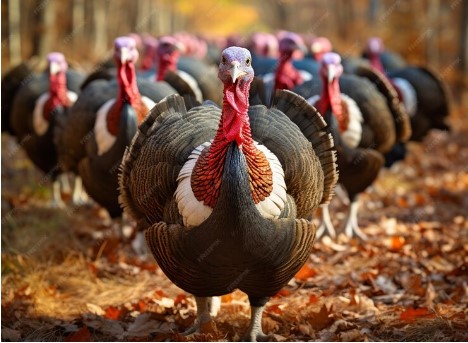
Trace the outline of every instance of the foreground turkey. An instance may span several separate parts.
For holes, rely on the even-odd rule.
[[[18,88],[15,93],[10,95],[13,99],[10,115],[10,122],[11,128],[20,143],[35,166],[42,170],[53,182],[53,196],[52,205],[57,208],[66,206],[61,198],[60,183],[57,178],[63,171],[58,163],[57,151],[54,142],[54,133],[57,122],[67,115],[68,110],[76,100],[79,92],[79,84],[83,81],[83,76],[76,72],[68,69],[68,65],[63,54],[56,52],[47,55],[48,70],[40,75],[31,73],[21,82],[22,86]]]
[[[288,91],[279,91],[271,110],[262,105],[249,107],[248,96],[253,74],[249,50],[231,46],[222,53],[218,76],[224,85],[223,107],[204,105],[187,110],[181,97],[176,95],[167,98],[155,106],[142,124],[124,156],[120,178],[120,200],[125,209],[137,220],[141,229],[147,229],[146,238],[150,249],[161,268],[174,283],[196,297],[198,316],[194,326],[185,333],[198,332],[202,324],[211,320],[209,310],[211,297],[226,294],[238,289],[248,294],[251,307],[251,321],[246,340],[265,338],[261,326],[263,308],[269,299],[287,284],[308,258],[315,235],[315,225],[305,219],[321,204],[329,201],[337,178],[332,137],[325,132],[326,125],[319,113],[302,98]]]

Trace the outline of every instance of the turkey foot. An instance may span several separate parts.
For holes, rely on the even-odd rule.
[[[190,336],[200,334],[204,325],[208,324],[211,320],[210,309],[211,309],[212,299],[211,297],[194,297],[197,305],[197,318],[192,326],[181,334],[185,336]]]
[[[368,239],[367,235],[359,228],[357,216],[358,212],[359,205],[357,200],[356,200],[351,203],[349,215],[346,223],[345,230],[345,234],[350,238],[351,238],[355,235],[362,239],[362,240],[367,241]]]
[[[65,204],[62,199],[61,196],[60,185],[60,181],[56,180],[53,183],[53,198],[50,204],[51,207],[54,208],[65,208]]]
[[[249,327],[246,334],[243,339],[243,341],[255,342],[260,341],[268,341],[273,338],[273,335],[264,335],[262,328],[262,316],[265,305],[269,298],[254,298],[248,297],[251,305],[251,319]]]
[[[81,177],[77,176],[76,175],[75,179],[72,197],[72,203],[75,205],[84,205],[88,203],[89,199],[87,194],[83,188],[82,184],[82,180]]]
[[[333,224],[332,224],[330,215],[329,210],[329,205],[327,204],[323,204],[322,206],[321,204],[322,212],[322,220],[320,225],[316,233],[317,238],[321,237],[323,234],[328,233],[329,237],[336,238],[336,233]]]

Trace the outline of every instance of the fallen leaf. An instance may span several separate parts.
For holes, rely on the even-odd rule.
[[[282,309],[279,307],[282,305],[278,304],[273,304],[275,305],[272,305],[267,308],[267,312],[272,313],[279,314],[279,315],[283,313]]]
[[[174,306],[177,306],[179,304],[186,303],[187,301],[187,296],[184,294],[181,294],[177,295],[177,296],[174,301]]]
[[[318,274],[317,273],[316,270],[310,267],[306,264],[296,273],[295,278],[301,281],[306,281],[308,278],[313,277]]]
[[[316,303],[319,299],[319,297],[317,295],[313,294],[312,293],[309,297],[309,301],[308,303],[309,305],[312,304]]]
[[[65,340],[65,342],[90,342],[91,340],[91,334],[87,326],[83,326],[81,329],[76,332],[69,335]]]
[[[332,315],[331,309],[332,308],[328,309],[325,304],[321,307],[321,308],[319,312],[311,312],[308,321],[312,326],[315,330],[319,331],[328,327],[334,322],[334,319]]]
[[[118,320],[121,314],[121,310],[118,308],[114,306],[110,306],[105,309],[105,318],[114,320]]]
[[[432,318],[436,315],[435,314],[430,312],[427,308],[423,308],[415,309],[411,307],[400,313],[400,320],[402,320],[408,322],[412,322],[416,320],[418,318]]]
[[[290,295],[290,291],[286,289],[282,289],[273,297],[279,297],[277,298],[285,297],[289,295]]]
[[[402,236],[392,236],[391,238],[390,236],[388,247],[389,245],[390,250],[395,252],[401,249],[405,244],[405,238]]]

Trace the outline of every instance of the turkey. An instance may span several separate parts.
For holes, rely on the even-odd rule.
[[[324,54],[325,54],[332,51],[332,45],[329,39],[325,37],[317,37],[312,40],[310,48],[312,55],[313,59],[318,62],[321,62],[323,58]]]
[[[344,74],[340,56],[335,53],[328,53],[323,56],[328,58],[327,62],[322,61],[320,72],[320,77],[304,83],[292,90],[312,102],[318,101],[316,106],[320,113],[324,113],[331,100],[335,116],[338,120],[343,139],[350,148],[358,147],[371,148],[382,153],[389,151],[394,144],[396,139],[395,126],[393,116],[387,104],[387,100],[371,82],[365,78],[350,74]],[[329,79],[324,76],[328,75]]]
[[[166,83],[162,82],[158,83],[136,79],[135,64],[138,58],[134,38],[120,37],[114,40],[114,57],[117,68],[117,79],[109,80],[95,80],[86,86],[70,112],[67,122],[63,126],[60,134],[65,138],[59,154],[61,162],[65,169],[79,174],[82,178],[85,189],[93,199],[107,210],[112,218],[119,218],[123,212],[118,203],[117,176],[118,167],[125,149],[135,134],[138,123],[142,121],[154,104],[170,94],[174,94],[175,90]]]
[[[362,192],[375,181],[384,162],[384,158],[379,151],[385,147],[390,147],[394,140],[394,134],[385,136],[391,143],[381,142],[379,138],[394,129],[391,116],[388,112],[385,100],[380,94],[367,80],[351,75],[342,75],[343,69],[340,56],[335,53],[328,53],[323,56],[320,71],[321,79],[321,94],[310,97],[307,101],[318,109],[325,116],[326,120],[332,131],[337,151],[337,162],[340,173],[339,182],[347,192],[351,203],[350,210],[345,227],[345,233],[349,238],[355,234],[363,239],[367,238],[358,225],[358,194]],[[328,204],[323,204],[322,209],[322,223],[317,234],[322,234],[326,229],[333,238],[336,233],[330,219]],[[373,149],[360,148],[359,146],[373,147]],[[380,130],[372,132],[374,128]],[[387,113],[386,117],[382,116]]]
[[[449,126],[445,121],[450,112],[450,95],[446,84],[437,73],[426,67],[410,66],[406,66],[401,68],[394,69],[386,74],[398,93],[399,97],[403,104],[411,119],[412,132],[411,139],[417,141],[421,141],[430,129],[450,130]],[[369,40],[368,47],[368,53],[371,64],[381,72],[385,72],[385,68],[380,61],[379,57],[383,51],[383,44],[381,40]]]
[[[325,132],[326,124],[314,108],[306,103],[304,99],[288,91],[279,91],[271,110],[262,105],[249,107],[248,98],[250,83],[253,77],[250,52],[245,48],[231,47],[223,50],[218,76],[225,86],[222,110],[210,103],[187,110],[181,97],[174,94],[156,105],[142,124],[124,156],[120,177],[120,200],[126,211],[138,221],[140,229],[145,229],[148,246],[165,274],[177,285],[195,296],[198,314],[194,326],[184,334],[196,333],[203,324],[211,320],[209,310],[211,298],[239,289],[248,295],[251,307],[251,322],[245,338],[254,341],[265,337],[261,325],[263,308],[270,297],[276,294],[294,275],[308,258],[315,233],[314,225],[305,219],[318,205],[329,201],[337,178],[332,137]]]
[[[10,122],[11,128],[34,165],[44,172],[53,182],[53,192],[52,207],[64,207],[65,205],[61,197],[60,183],[57,177],[63,172],[58,163],[57,152],[54,143],[54,132],[57,122],[67,115],[67,111],[77,98],[79,91],[79,86],[83,79],[82,75],[68,68],[64,55],[58,52],[52,52],[47,55],[48,70],[40,75],[31,73],[20,83],[22,84],[12,96],[13,100],[10,115]],[[74,200],[80,193],[79,180],[77,180],[77,186],[74,192]],[[64,181],[64,185],[69,183]]]
[[[375,59],[372,64],[378,63],[382,66],[382,70],[386,72],[391,72],[403,68],[407,66],[406,62],[401,55],[384,49],[383,43],[381,38],[376,37],[371,37],[367,42],[367,44],[362,54],[362,57],[371,61]],[[377,56],[374,51],[381,51]]]

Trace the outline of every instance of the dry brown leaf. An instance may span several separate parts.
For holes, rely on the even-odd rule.
[[[311,324],[314,329],[315,330],[319,331],[330,326],[334,321],[334,319],[332,313],[332,308],[328,309],[324,303],[319,312],[313,312],[309,313],[309,318],[307,318],[308,322]]]

